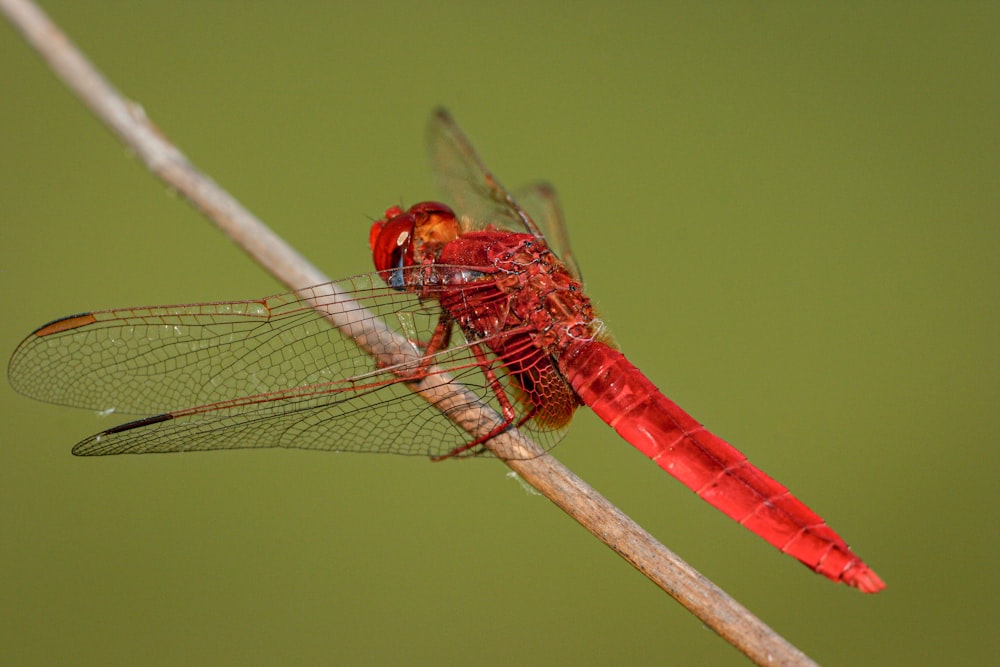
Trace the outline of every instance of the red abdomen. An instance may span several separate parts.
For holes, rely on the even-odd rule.
[[[707,430],[668,398],[619,352],[599,341],[572,342],[559,357],[559,366],[577,395],[625,439],[710,504],[816,572],[869,593],[881,590],[885,583],[849,550],[849,546],[817,515],[780,484],[752,465],[742,453]]]

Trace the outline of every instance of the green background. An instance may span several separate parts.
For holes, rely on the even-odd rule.
[[[422,132],[432,106],[448,105],[499,177],[511,186],[544,176],[558,185],[588,289],[624,351],[665,392],[815,507],[887,581],[888,590],[872,598],[819,578],[715,512],[624,443],[585,409],[555,455],[814,659],[829,665],[984,664],[998,660],[997,483],[1000,249],[1000,14],[995,3],[710,4],[422,3],[213,3],[49,2],[45,7],[118,87],[135,100],[190,158],[334,277],[368,271],[367,222],[389,205],[435,197],[425,163]],[[433,463],[406,458],[277,451],[76,459],[70,445],[111,423],[90,413],[31,402],[0,386],[0,531],[0,663],[101,664],[745,664],[741,656],[545,500],[525,493],[496,461]],[[32,328],[55,317],[94,308],[261,296],[282,288],[145,171],[60,85],[6,23],[0,31],[0,348],[9,353]]]

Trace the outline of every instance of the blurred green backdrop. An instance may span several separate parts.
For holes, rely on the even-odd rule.
[[[705,4],[425,3],[207,3],[45,2],[49,12],[119,88],[138,102],[189,157],[334,277],[367,271],[367,223],[389,205],[433,197],[422,145],[424,122],[435,104],[449,106],[494,170],[509,186],[544,176],[558,185],[589,290],[625,352],[673,398],[805,499],[884,577],[890,588],[871,598],[817,577],[708,508],[584,411],[555,455],[816,660],[831,665],[985,664],[998,659],[996,522],[1000,167],[1000,14],[995,3]],[[498,462],[430,463],[405,458],[270,451],[83,460],[69,456],[71,444],[108,424],[89,413],[34,403],[0,387],[0,527],[0,662],[11,664],[744,664],[743,658],[547,502],[523,492]],[[281,287],[156,181],[62,88],[13,30],[0,25],[0,288],[7,304],[0,326],[0,346],[7,355],[32,328],[58,316],[100,307],[261,296]]]

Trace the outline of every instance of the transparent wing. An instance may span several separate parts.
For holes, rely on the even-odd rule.
[[[570,245],[568,232],[555,188],[547,182],[537,182],[516,190],[515,199],[536,223],[544,235],[548,246],[561,260],[576,280],[583,284],[583,277]]]
[[[428,142],[432,169],[439,186],[447,196],[447,203],[453,207],[469,228],[480,228],[488,224],[520,233],[527,232],[544,238],[549,246],[579,281],[581,274],[570,249],[568,236],[554,188],[546,183],[537,183],[518,190],[516,197],[512,196],[487,168],[472,146],[469,140],[446,110],[439,109],[432,115],[428,130]]]
[[[338,451],[364,451],[443,456],[471,441],[470,434],[404,385],[421,370],[424,382],[442,387],[440,405],[447,412],[461,412],[477,400],[497,409],[499,404],[486,373],[494,373],[512,397],[518,394],[503,366],[491,353],[478,357],[457,328],[451,333],[452,346],[418,364],[422,349],[432,335],[441,315],[433,291],[462,289],[450,286],[427,287],[423,300],[412,293],[389,290],[375,273],[257,300],[133,308],[91,312],[58,320],[37,329],[20,344],[9,362],[8,375],[12,386],[22,394],[44,401],[102,411],[154,416],[110,429],[78,444],[77,454],[143,453],[275,446]],[[386,355],[403,338],[410,354]],[[551,446],[561,435],[549,431],[539,439]],[[496,417],[484,411],[472,417],[491,424]],[[347,324],[338,329],[326,319],[332,313]],[[448,395],[451,377],[464,386]],[[349,333],[363,332],[360,346]],[[514,399],[520,419],[526,408]],[[482,448],[472,448],[466,455],[482,454]],[[438,272],[456,267],[435,267]]]
[[[438,109],[432,116],[428,129],[428,142],[432,171],[440,187],[448,197],[448,202],[468,223],[471,228],[478,228],[489,224],[516,232],[543,236],[535,223],[516,203],[508,192],[485,166],[468,139],[445,109]]]

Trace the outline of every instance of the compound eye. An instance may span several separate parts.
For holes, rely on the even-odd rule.
[[[376,223],[380,230],[373,226],[371,237],[371,244],[376,271],[392,273],[387,279],[391,287],[402,289],[402,273],[398,270],[413,265],[413,242],[415,222],[412,215],[404,214],[388,220],[384,224]]]

